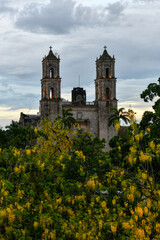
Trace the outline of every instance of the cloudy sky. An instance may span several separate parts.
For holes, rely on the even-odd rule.
[[[50,44],[53,48],[53,52],[59,54],[61,59],[62,97],[69,100],[72,88],[78,86],[79,74],[81,80],[79,84],[87,90],[87,101],[93,101],[95,97],[94,85],[95,73],[95,60],[103,51],[103,46],[106,45],[109,54],[115,56],[116,60],[117,94],[119,107],[131,108],[137,112],[137,118],[139,119],[144,111],[150,109],[151,104],[145,103],[140,99],[140,94],[147,86],[151,82],[156,82],[160,75],[160,23],[159,19],[160,13],[160,0],[54,0],[0,0],[0,126],[6,126],[12,120],[18,120],[21,112],[33,114],[39,111],[41,68],[41,62],[43,57],[48,54]]]

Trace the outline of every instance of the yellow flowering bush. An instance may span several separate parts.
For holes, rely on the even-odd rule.
[[[160,226],[159,222],[160,208],[160,185],[154,181],[154,177],[145,168],[147,164],[151,165],[154,158],[158,153],[159,150],[157,144],[150,142],[147,149],[141,149],[140,143],[142,138],[136,127],[132,113],[131,120],[135,130],[131,132],[129,140],[128,154],[123,159],[128,168],[113,165],[108,153],[102,153],[98,148],[94,149],[98,142],[100,148],[104,145],[97,139],[93,139],[91,135],[87,134],[75,133],[63,127],[60,120],[54,123],[45,120],[40,129],[43,134],[39,138],[36,145],[26,150],[6,149],[1,150],[0,159],[1,166],[0,171],[0,239],[33,239],[37,240],[44,239],[61,239],[65,240],[72,239],[80,240],[84,239],[88,240],[125,239],[158,239],[160,236]],[[122,155],[122,149],[119,148],[117,153]]]

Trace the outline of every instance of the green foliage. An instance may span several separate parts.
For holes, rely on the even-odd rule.
[[[96,173],[100,176],[107,168],[109,168],[110,163],[109,159],[107,162],[108,153],[103,150],[105,146],[105,139],[101,139],[97,137],[95,137],[90,133],[87,131],[82,132],[78,130],[73,139],[73,149],[75,150],[82,151],[82,152],[85,157],[85,162],[86,174],[92,175]],[[100,168],[103,164],[103,167],[105,163],[105,169]]]
[[[109,124],[108,124],[109,126],[113,125],[117,122],[121,122],[119,121],[122,120],[127,124],[129,123],[128,114],[128,112],[124,111],[124,108],[116,109],[118,108],[111,108],[110,111],[114,113],[109,117]]]
[[[15,148],[0,150],[0,239],[33,239],[38,240],[55,239],[66,240],[73,239],[82,240],[131,239],[159,239],[160,235],[160,226],[159,222],[160,208],[160,187],[154,180],[154,176],[147,170],[146,166],[151,165],[155,157],[160,157],[160,147],[156,143],[150,142],[145,150],[141,149],[140,141],[143,137],[136,124],[133,115],[129,117],[131,125],[127,141],[130,146],[128,154],[123,157],[123,153],[119,147],[117,155],[121,154],[127,168],[111,166],[108,154],[102,152],[104,141],[94,137],[87,133],[73,132],[67,128],[62,128],[63,124],[60,118],[53,124],[46,120],[42,125],[40,130],[42,134],[38,139],[36,146],[23,150]]]
[[[160,142],[160,77],[158,80],[158,83],[152,83],[148,85],[147,89],[143,91],[141,95],[140,95],[142,99],[144,99],[145,102],[152,101],[155,99],[154,105],[152,106],[154,111],[153,112],[149,111],[144,112],[140,125],[141,129],[145,129],[148,125],[149,126],[151,131],[150,136],[150,137],[158,142]]]
[[[65,128],[67,128],[71,129],[72,127],[76,122],[76,121],[73,116],[72,111],[71,113],[72,109],[70,108],[68,109],[62,109],[62,117],[58,116],[57,119],[57,120],[61,119],[63,124],[64,129]]]
[[[4,130],[0,129],[0,147],[3,148],[8,148],[12,146],[13,147],[19,148],[23,148],[23,150],[26,146],[30,146],[32,145],[34,140],[36,139],[36,135],[34,131],[31,127],[23,128],[20,126],[19,122],[12,121],[12,123],[8,126],[6,126],[6,130]]]

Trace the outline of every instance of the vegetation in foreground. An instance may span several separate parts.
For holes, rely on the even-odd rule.
[[[15,147],[14,144],[7,148],[3,147],[0,150],[0,239],[4,240],[9,239],[35,240],[44,239],[83,240],[94,239],[116,239],[120,240],[127,239],[151,239],[155,240],[160,239],[160,186],[159,175],[157,175],[157,169],[160,165],[160,141],[159,136],[155,134],[155,129],[158,124],[159,115],[156,109],[155,112],[157,121],[148,123],[146,128],[136,123],[135,114],[131,111],[127,112],[130,125],[128,129],[128,133],[123,136],[119,135],[110,142],[113,148],[109,153],[103,153],[104,141],[97,138],[93,138],[90,133],[86,132],[82,133],[80,131],[72,132],[71,128],[62,119],[58,119],[53,125],[50,121],[45,121],[39,130],[35,129],[34,134],[38,138],[36,146]],[[119,123],[115,121],[117,130],[119,131]]]

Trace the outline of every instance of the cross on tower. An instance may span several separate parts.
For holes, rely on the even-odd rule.
[[[104,50],[106,50],[107,46],[106,48],[106,44],[104,47]]]
[[[50,45],[50,48],[49,46],[51,52],[52,48]]]

